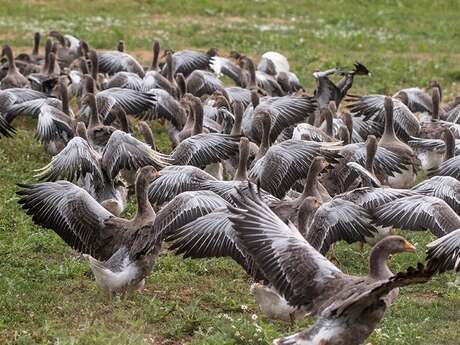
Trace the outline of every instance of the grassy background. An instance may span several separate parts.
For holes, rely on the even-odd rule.
[[[103,1],[1,1],[0,22],[0,41],[14,44],[17,52],[30,50],[32,33],[36,31],[46,32],[53,29],[73,33],[97,48],[112,49],[120,38],[126,41],[127,50],[146,62],[150,59],[150,47],[153,39],[160,39],[163,48],[193,48],[203,50],[217,46],[225,56],[230,50],[238,50],[255,57],[268,50],[280,51],[289,58],[291,65],[311,94],[314,84],[311,74],[314,69],[350,65],[355,59],[363,62],[373,73],[373,77],[357,79],[353,93],[390,93],[407,86],[426,86],[431,79],[438,79],[445,88],[446,97],[451,98],[460,90],[459,43],[460,27],[458,1],[443,1],[441,5],[430,1],[311,1],[176,1],[170,0],[125,2]],[[231,260],[184,260],[165,253],[146,283],[146,292],[108,304],[97,289],[87,263],[82,260],[51,232],[33,225],[17,205],[15,182],[32,181],[33,169],[43,166],[50,158],[33,139],[33,123],[21,122],[16,138],[0,141],[0,344],[267,344],[275,337],[295,332],[312,323],[310,318],[292,326],[268,320],[260,315],[255,321],[252,316],[259,311],[249,293],[248,278]],[[447,284],[454,276],[444,275],[425,285],[403,289],[402,294],[370,341],[373,345],[435,345],[458,344],[458,328],[460,324],[460,292]],[[360,250],[357,246],[339,245],[338,264],[345,272],[365,274],[368,249]],[[392,267],[395,271],[424,258],[424,246],[432,237],[425,233],[404,234],[419,247],[417,256],[404,254],[393,259]],[[156,135],[162,149],[167,151],[169,144],[158,128]]]

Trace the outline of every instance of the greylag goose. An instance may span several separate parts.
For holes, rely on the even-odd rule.
[[[377,144],[377,139],[371,134],[367,139],[366,143],[359,143],[346,145],[338,152],[342,158],[339,159],[339,163],[324,176],[321,181],[331,194],[335,194],[344,192],[351,189],[357,177],[356,172],[348,166],[348,163],[355,162],[365,167],[369,172],[383,181],[389,177],[402,172],[410,162],[408,159],[389,150]]]
[[[378,243],[372,250],[369,260],[369,274],[365,277],[354,277],[343,273],[309,244],[294,226],[289,226],[282,222],[256,195],[251,198],[243,196],[235,200],[238,208],[228,207],[232,214],[231,218],[238,243],[253,259],[266,278],[291,306],[295,307],[318,317],[317,322],[309,329],[288,337],[275,340],[273,344],[282,345],[301,344],[358,345],[368,338],[383,317],[386,310],[395,299],[399,287],[428,281],[433,273],[425,270],[423,266],[393,275],[386,263],[390,255],[403,252],[414,252],[416,248],[401,237],[397,236],[390,236]],[[298,269],[291,270],[293,261]]]
[[[413,191],[427,195],[439,198],[443,200],[458,214],[460,214],[460,182],[454,178],[449,176],[435,176],[423,181],[412,188]]]
[[[242,86],[241,81],[241,67],[235,64],[228,59],[218,56],[214,56],[210,58],[209,66],[218,77],[226,76],[234,81],[237,86]]]
[[[370,119],[381,123],[385,123],[385,107],[384,105],[386,96],[380,95],[354,96],[350,95],[348,99],[349,102],[347,106],[351,113],[356,116],[362,116],[364,120]],[[394,119],[393,118],[395,132],[401,140],[408,141],[413,136],[417,136],[420,130],[420,124],[417,118],[402,101],[397,98],[392,98]]]
[[[449,128],[444,128],[442,132],[441,139],[428,139],[412,137],[408,144],[416,151],[418,159],[421,161],[421,165],[424,171],[430,171],[439,168],[443,161],[450,159],[456,155],[460,154],[460,140],[454,138],[453,134]]]
[[[332,150],[328,150],[327,146],[320,143],[291,139],[270,147],[260,159],[256,156],[256,160],[251,169],[249,175],[252,181],[259,181],[261,188],[280,198],[284,196],[297,180],[305,179],[308,175],[308,170],[313,160],[317,156],[323,156],[331,164],[336,164],[341,156]],[[261,148],[264,147],[262,142]]]
[[[152,89],[160,89],[164,90],[173,96],[174,85],[164,76],[160,73],[160,69],[158,65],[158,60],[160,52],[160,44],[158,41],[154,41],[153,46],[153,56],[151,65],[145,73],[143,80],[143,87],[146,92]]]
[[[27,78],[29,81],[32,89],[46,93],[50,93],[58,81],[59,73],[55,73],[55,67],[57,63],[55,54],[51,51],[48,55],[48,69],[44,71],[37,73],[33,73],[29,74]]]
[[[208,71],[199,70],[195,70],[186,78],[186,91],[197,97],[200,97],[204,95],[212,95],[215,91],[222,90],[224,86],[223,82],[218,79],[214,74]]]
[[[456,155],[456,148],[455,141],[451,132],[449,129],[445,129],[443,134],[446,150],[444,154],[443,161],[439,166],[427,171],[430,177],[436,175],[445,176],[450,176],[460,181],[460,156]]]
[[[313,73],[313,77],[315,78],[317,87],[314,95],[317,100],[319,108],[320,109],[327,106],[329,102],[334,101],[338,107],[352,85],[355,75],[370,75],[370,73],[366,67],[360,63],[356,62],[352,71],[346,72],[339,71],[337,68],[330,69],[323,72],[319,71]],[[335,85],[329,78],[328,76],[336,73],[342,74],[343,78]]]
[[[8,45],[4,45],[2,49],[2,57],[6,56],[8,64],[8,71],[6,75],[0,82],[0,89],[4,90],[12,88],[23,88],[29,86],[29,82],[26,77],[23,76],[17,68],[15,62],[13,55],[12,48]]]
[[[161,230],[154,225],[156,215],[147,198],[148,184],[158,177],[159,173],[152,167],[147,166],[139,170],[136,181],[136,190],[138,209],[135,217],[129,220],[116,217],[106,210],[83,189],[67,181],[49,182],[31,185],[19,185],[22,189],[17,193],[20,197],[20,203],[36,224],[53,230],[70,246],[79,252],[88,255],[91,267],[96,279],[97,284],[109,294],[137,289],[143,286],[144,278],[150,273],[161,246]]]
[[[209,66],[210,60],[213,57],[217,55],[217,48],[211,48],[208,52],[204,53],[195,51],[187,50],[182,50],[171,54],[173,61],[172,66],[172,72],[174,76],[179,73],[183,74],[186,78],[195,70],[207,70]],[[172,65],[168,62],[163,66],[162,74],[165,75],[167,74],[168,65]],[[164,54],[171,53],[171,51],[168,51]]]
[[[393,187],[398,188],[409,188],[413,186],[415,182],[416,170],[419,164],[414,152],[409,146],[397,138],[394,128],[393,114],[394,108],[393,103],[393,99],[389,97],[385,97],[384,103],[385,117],[385,127],[384,132],[379,142],[379,146],[384,148],[392,152],[409,161],[409,164],[403,172],[392,177],[388,177],[388,184]]]
[[[57,31],[51,31],[49,35],[57,39],[60,45],[57,48],[57,58],[59,62],[62,66],[68,66],[76,59],[80,56],[78,48],[80,45],[80,40],[74,36],[68,35],[63,35]]]
[[[403,102],[413,113],[431,113],[433,108],[432,97],[424,91],[419,88],[407,88],[399,90],[393,97],[397,98]]]
[[[112,75],[122,71],[136,73],[140,78],[144,77],[145,73],[143,68],[135,58],[128,54],[124,52],[116,51],[107,51],[105,52],[99,52],[97,55],[98,68],[100,72],[105,73]]]

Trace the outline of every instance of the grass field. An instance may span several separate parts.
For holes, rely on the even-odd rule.
[[[112,49],[120,38],[126,41],[127,50],[147,62],[152,39],[160,39],[163,48],[191,48],[203,50],[215,46],[225,55],[231,50],[238,50],[255,57],[268,50],[278,50],[289,58],[291,65],[311,94],[314,85],[311,73],[314,69],[350,65],[355,59],[363,62],[373,73],[372,77],[357,80],[352,93],[392,93],[404,86],[426,86],[431,79],[438,79],[444,87],[446,97],[453,97],[460,89],[459,40],[460,26],[458,1],[444,1],[439,6],[431,1],[283,1],[213,1],[209,0],[116,2],[112,1],[2,1],[0,15],[0,40],[19,47],[16,52],[30,50],[32,33],[37,30],[43,32],[55,29],[73,33],[100,49]],[[144,293],[109,303],[97,289],[88,265],[50,231],[36,227],[17,205],[15,183],[33,180],[33,170],[44,165],[50,158],[33,138],[33,123],[19,121],[17,137],[0,141],[0,344],[156,344],[242,344],[267,344],[275,337],[292,333],[310,324],[313,319],[307,319],[292,326],[268,320],[261,315],[249,293],[249,280],[240,268],[230,260],[184,260],[164,252],[148,281]],[[425,285],[403,289],[400,297],[369,341],[374,345],[459,345],[460,291],[447,285],[454,275],[442,275]],[[369,247],[361,251],[358,246],[338,245],[338,266],[346,272],[365,274]],[[404,269],[424,258],[424,245],[432,239],[427,233],[405,233],[418,247],[417,255],[399,255],[392,260],[392,270]],[[161,149],[166,151],[170,148],[165,135],[158,128],[155,133]]]

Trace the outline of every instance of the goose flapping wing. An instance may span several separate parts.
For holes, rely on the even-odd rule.
[[[1,136],[8,137],[10,137],[16,133],[16,131],[4,118],[0,113],[0,139],[1,137]]]
[[[155,226],[160,229],[164,237],[166,237],[173,233],[179,228],[193,221],[198,218],[206,215],[218,209],[226,208],[228,204],[225,200],[213,192],[204,190],[198,191],[187,191],[180,194],[175,197],[159,211],[155,220]]]
[[[317,100],[319,108],[321,109],[328,105],[330,101],[338,101],[341,96],[341,92],[339,88],[328,78],[328,75],[335,73],[338,70],[334,69],[332,69],[322,72],[317,72],[313,73],[313,76],[316,80],[316,84],[315,97]]]
[[[216,91],[224,88],[223,82],[218,79],[213,73],[207,71],[199,70],[195,70],[187,77],[186,82],[186,88],[188,92],[198,97],[206,94],[211,95]]]
[[[347,162],[347,167],[353,171],[361,180],[362,181],[362,185],[366,186],[377,187],[381,187],[381,182],[376,178],[374,174],[371,173],[360,164],[356,162]]]
[[[170,164],[170,160],[168,156],[154,150],[146,144],[138,140],[129,134],[119,130],[116,130],[111,136],[104,149],[102,155],[101,165],[111,179],[117,176],[121,169],[133,170],[135,171],[144,166],[152,166],[158,171]]]
[[[141,113],[153,108],[155,105],[156,99],[154,94],[128,89],[121,88],[117,87],[104,90],[96,94],[96,100],[99,113],[104,120],[106,118],[115,106],[121,108],[126,114],[131,115]]]
[[[454,269],[458,272],[460,271],[460,229],[458,229],[432,242],[427,245],[427,255],[428,267],[435,271],[441,273],[449,270]]]
[[[441,163],[439,167],[437,168],[432,169],[428,171],[428,176],[436,176],[434,175],[443,176],[448,176],[458,179],[456,180],[460,180],[460,156],[455,156]]]
[[[429,196],[415,195],[394,200],[375,209],[373,213],[376,220],[376,224],[386,226],[391,226],[407,230],[421,231],[422,230],[428,230],[438,237],[441,237],[454,230],[460,228],[460,218],[448,204],[439,198]]]
[[[349,102],[348,107],[349,111],[357,116],[364,116],[365,120],[370,119],[384,123],[384,103],[385,95],[350,96],[351,95],[347,98]],[[416,136],[420,130],[420,124],[416,116],[410,111],[408,107],[397,98],[393,98],[394,124],[396,133],[404,139],[408,139],[412,136]]]
[[[62,179],[72,182],[76,181],[81,177],[85,178],[86,174],[91,174],[94,180],[95,178],[102,183],[103,181],[103,174],[100,167],[100,155],[89,145],[87,141],[79,137],[73,137],[67,144],[63,150],[52,158],[51,162],[41,169],[37,170],[38,174],[35,176],[42,180],[51,181],[56,181]]]
[[[420,195],[418,192],[406,189],[398,189],[387,187],[376,188],[372,187],[362,187],[338,195],[335,197],[350,201],[369,210],[374,209],[382,205],[384,205],[394,200],[399,199],[404,197]]]
[[[60,110],[54,107],[45,104],[41,107],[38,115],[38,119],[36,133],[36,137],[42,142],[50,142],[50,141],[62,138],[71,138],[75,135],[72,126],[72,122],[71,118]]]
[[[343,240],[350,244],[358,241],[365,242],[365,237],[371,237],[378,231],[372,224],[372,218],[368,211],[362,207],[348,201],[338,198],[322,204],[315,214],[306,235],[306,240],[317,250],[322,254],[325,255],[333,243]]]
[[[331,288],[331,284],[337,283],[343,275],[340,270],[311,246],[294,227],[287,225],[272,212],[257,196],[253,186],[251,186],[252,197],[240,195],[233,200],[238,207],[229,207],[231,214],[230,219],[237,235],[238,242],[253,259],[264,275],[282,296],[288,301],[291,306],[306,307],[308,311],[313,309],[317,298],[323,294],[325,290]]]
[[[332,164],[336,163],[340,157],[338,153],[332,150],[328,150],[325,146],[319,143],[293,139],[284,141],[277,145],[271,146],[264,156],[256,162],[254,164],[249,173],[250,178],[255,181],[259,181],[261,188],[271,193],[278,198],[282,198],[297,180],[303,179],[307,177],[309,168],[313,159],[317,156],[324,156],[328,162]]]
[[[306,121],[306,119],[314,113],[317,107],[316,100],[312,97],[304,95],[300,97],[294,96],[287,96],[274,98],[273,101],[270,101],[270,106],[274,111],[275,116],[272,120],[272,125],[270,133],[270,138],[271,142],[274,142],[285,128]]]
[[[412,188],[414,191],[442,199],[458,214],[460,214],[460,181],[452,177],[448,176],[435,176],[431,178],[420,183]]]
[[[171,154],[171,157],[174,165],[191,165],[199,167],[203,167],[212,163],[217,163],[221,161],[226,160],[238,152],[240,136],[238,135],[234,136],[225,134],[213,133],[204,133],[189,137],[180,143]]]
[[[217,56],[215,56],[210,58],[209,62],[209,66],[218,77],[226,76],[233,80],[237,85],[241,86],[241,78],[240,80],[241,72],[241,67],[233,63],[229,59]]]
[[[105,73],[112,75],[122,71],[130,72],[138,74],[142,79],[144,76],[144,70],[137,60],[129,54],[123,52],[115,51],[109,51],[105,52],[98,53],[98,67],[100,72]]]
[[[152,204],[157,205],[161,205],[166,202],[172,200],[175,196],[187,191],[202,190],[201,186],[201,182],[208,180],[215,180],[215,177],[200,169],[194,166],[184,165],[177,166],[175,165],[170,165],[161,170],[161,174],[149,187],[149,199]]]
[[[210,58],[207,54],[200,52],[188,50],[183,50],[176,52],[172,55],[174,63],[173,62],[174,67],[173,74],[182,73],[186,78],[195,70],[200,69],[205,69],[209,66]],[[163,70],[166,71],[166,63]]]
[[[402,98],[401,93],[406,93],[408,102],[407,104],[408,108],[414,113],[418,112],[425,113],[431,113],[433,108],[432,101],[432,97],[426,93],[426,92],[419,88],[405,88],[407,89],[402,89],[397,92],[393,97],[400,99]]]
[[[130,89],[138,91],[144,91],[144,86],[143,79],[138,76],[138,74],[130,72],[118,72],[110,78],[107,84],[107,88],[123,88]]]
[[[94,257],[98,258],[98,249],[105,244],[106,239],[110,237],[106,231],[104,222],[113,216],[83,189],[67,181],[59,181],[57,182],[48,182],[30,185],[20,185],[21,189],[17,193],[20,197],[19,202],[28,215],[31,215],[34,223],[43,227],[54,230],[66,243],[79,252],[92,255]]]

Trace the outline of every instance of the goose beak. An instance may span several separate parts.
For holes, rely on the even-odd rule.
[[[416,247],[414,245],[407,241],[405,241],[404,247],[404,251],[407,252],[416,252]]]
[[[161,175],[162,174],[158,171],[157,171],[153,173],[153,177],[156,178],[160,177]]]

